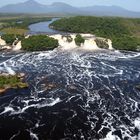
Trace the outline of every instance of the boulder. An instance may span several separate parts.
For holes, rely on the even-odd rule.
[[[45,87],[46,89],[47,90],[51,90],[56,88],[58,86],[56,84],[52,83],[48,83],[48,85],[47,83]]]
[[[110,47],[108,43],[108,39],[98,38],[96,38],[95,41],[98,47],[104,49],[109,49],[109,47]]]
[[[29,87],[28,83],[24,82],[23,81],[24,76],[25,78],[25,74],[23,73],[18,74],[14,75],[10,75],[6,73],[1,73],[0,76],[0,82],[1,80],[0,89],[0,94],[4,93],[9,89],[24,89]]]
[[[136,85],[135,88],[140,91],[140,85]]]

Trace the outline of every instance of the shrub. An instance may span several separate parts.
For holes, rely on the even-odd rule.
[[[15,35],[17,39],[18,37],[18,41],[19,39],[20,41],[24,39],[25,38],[24,35],[16,34],[18,35]]]
[[[54,29],[56,29],[69,32],[82,33],[89,33],[94,34],[98,36],[105,37],[109,38],[113,36],[120,36],[124,34],[130,34],[131,31],[124,25],[125,20],[124,20],[120,18],[102,17],[83,16],[82,16],[76,16],[78,17],[63,18],[59,20],[53,22],[50,26],[53,26]]]
[[[81,44],[85,42],[85,39],[79,34],[77,34],[75,40],[76,45],[81,46]]]
[[[54,29],[60,30],[68,32],[85,33],[90,33],[95,35],[98,36],[111,39],[113,43],[113,47],[117,49],[126,50],[136,51],[140,51],[140,37],[139,39],[140,31],[140,19],[132,19],[134,18],[128,19],[129,18],[102,17],[83,16],[76,16],[78,17],[63,18],[59,20],[53,22],[50,26],[53,26]],[[105,46],[106,48],[106,45],[101,42],[98,41],[97,45],[101,47]],[[77,39],[76,40],[78,43]]]
[[[58,45],[58,40],[55,39],[45,35],[37,35],[35,36],[31,36],[28,38],[22,40],[22,49],[28,51],[41,51],[52,50],[57,47],[58,47],[59,43]]]
[[[101,48],[108,49],[109,47],[108,42],[107,44],[107,40],[100,39],[96,38],[95,41],[98,47]]]
[[[23,82],[22,81],[17,75],[7,75],[9,76],[0,75],[0,87],[1,89],[14,88],[19,88],[17,87],[22,88],[28,87],[28,84]]]
[[[16,40],[16,36],[13,34],[4,34],[0,37],[4,40],[5,40],[8,45],[12,45],[15,40]]]
[[[117,37],[113,38],[113,47],[116,49],[121,50],[136,51],[138,47],[140,44],[140,40],[137,38],[135,37],[126,36],[122,37]]]
[[[19,40],[23,40],[24,38],[24,36],[23,35],[19,35],[18,33],[18,35],[12,34],[2,34],[1,38],[6,41],[6,42],[8,45],[12,45],[13,43],[16,39],[17,37],[18,39]]]

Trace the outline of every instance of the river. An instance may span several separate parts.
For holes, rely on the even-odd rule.
[[[51,21],[41,22],[33,24],[32,23],[29,27],[30,32],[29,30],[29,34],[41,34],[39,33],[46,34],[46,33],[49,34],[57,34],[61,32],[50,28],[49,29],[49,24],[50,24],[55,21],[59,19],[60,18],[53,18]]]
[[[25,80],[30,84],[30,88],[23,90],[9,90],[6,94],[0,95],[0,140],[58,140],[135,140],[140,140],[140,89],[136,88],[136,86],[140,85],[140,53],[112,51],[107,50],[99,51],[73,50],[66,51],[58,50],[53,51],[12,54],[4,53],[0,55],[0,72],[6,72],[9,68],[16,72],[22,72],[26,74]]]

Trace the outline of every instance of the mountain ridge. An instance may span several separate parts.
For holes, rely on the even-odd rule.
[[[27,0],[27,1],[15,4],[11,4],[4,6],[0,8],[0,13],[22,13],[37,14],[35,13],[42,14],[48,14],[52,13],[63,14],[83,15],[96,16],[111,16],[128,17],[140,17],[140,12],[138,12],[130,11],[121,7],[117,6],[106,6],[100,5],[102,6],[97,5],[84,7],[75,7],[63,2],[55,2],[49,5],[45,5],[38,2],[34,0]]]

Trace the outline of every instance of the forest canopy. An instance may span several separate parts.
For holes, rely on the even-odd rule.
[[[28,51],[41,51],[52,50],[56,48],[57,46],[58,48],[59,43],[58,45],[58,40],[55,39],[45,35],[33,35],[35,36],[31,36],[28,38],[23,39],[21,43],[22,43],[22,49]]]
[[[113,47],[117,49],[126,50],[131,50],[136,51],[138,46],[140,46],[140,19],[132,19],[124,18],[106,17],[101,17],[83,16],[76,16],[78,17],[63,18],[54,22],[49,26],[55,29],[67,32],[80,33],[90,33],[100,37],[103,37],[111,39],[113,42]]]

